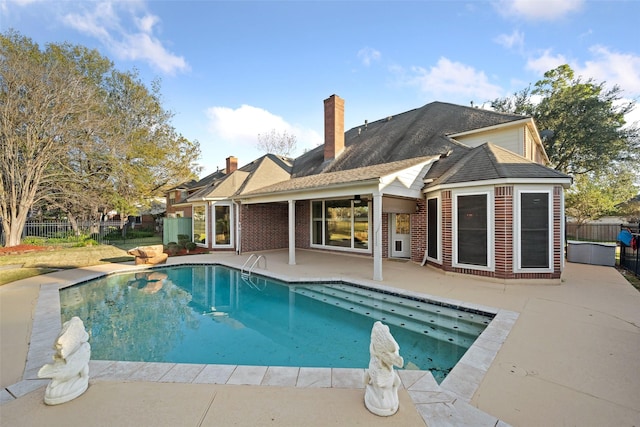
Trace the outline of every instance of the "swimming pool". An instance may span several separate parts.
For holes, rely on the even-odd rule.
[[[376,319],[388,324],[399,345],[407,369],[430,370],[440,383],[490,321],[492,315],[473,310],[462,310],[418,298],[410,299],[360,286],[338,283],[286,283],[256,275],[246,280],[238,270],[219,265],[187,265],[111,275],[60,290],[62,321],[76,315],[82,318],[91,337],[92,359],[190,363],[315,367],[342,367],[363,368],[368,365],[371,326]]]

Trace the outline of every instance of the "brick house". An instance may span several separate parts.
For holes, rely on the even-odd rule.
[[[344,131],[344,101],[335,94],[325,100],[325,143],[291,161],[287,160],[280,174],[269,183],[263,180],[258,187],[240,189],[228,198],[234,207],[237,238],[232,248],[239,252],[289,248],[289,264],[296,264],[295,249],[309,249],[357,254],[373,257],[373,280],[382,280],[382,259],[387,258],[404,258],[452,273],[476,275],[502,280],[540,280],[559,281],[563,267],[564,189],[571,185],[571,178],[546,166],[548,160],[533,118],[437,102]]]

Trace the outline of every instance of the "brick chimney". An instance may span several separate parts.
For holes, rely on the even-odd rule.
[[[226,168],[225,172],[227,175],[237,170],[237,166],[238,160],[236,157],[232,156],[226,158]]]
[[[340,155],[344,149],[344,100],[336,95],[331,95],[328,99],[324,100],[324,121],[325,125],[324,132],[325,136],[324,145],[324,161],[335,159]]]

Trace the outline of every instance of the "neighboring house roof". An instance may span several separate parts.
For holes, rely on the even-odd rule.
[[[282,180],[289,179],[292,166],[292,160],[288,158],[271,154],[267,154],[240,168],[229,174],[225,174],[217,175],[215,179],[209,180],[208,184],[188,197],[187,202],[192,202],[215,199],[226,199],[258,187],[263,187]],[[211,175],[203,179],[208,179]]]
[[[440,102],[433,102],[420,108],[355,127],[345,133],[345,149],[334,161],[325,164],[323,146],[318,147],[302,155],[295,160],[292,177],[306,176],[326,172],[336,172],[417,157],[439,155],[458,150],[469,151],[468,147],[448,137],[448,135],[464,132],[510,122],[522,120],[523,116],[492,111]]]
[[[176,186],[169,189],[168,191],[183,190],[196,190],[205,187],[218,180],[225,176],[225,170],[223,169],[212,173],[199,180],[191,180],[180,184]]]
[[[138,211],[140,216],[145,215],[158,215],[164,213],[166,210],[166,198],[157,197],[152,199],[148,200],[148,205],[144,206],[138,205]]]
[[[448,165],[447,171],[441,174],[434,170],[428,172],[426,178],[434,180],[426,187],[433,187],[442,185],[503,179],[558,179],[565,180],[570,183],[571,178],[567,175],[529,160],[508,150],[491,143],[485,143],[465,153],[457,159],[443,159]]]

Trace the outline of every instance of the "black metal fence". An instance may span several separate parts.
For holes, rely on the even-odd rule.
[[[633,239],[628,245],[622,242],[619,242],[620,246],[620,266],[640,277],[640,224],[637,226],[621,226],[619,230],[627,229],[630,233]]]
[[[137,224],[118,221],[81,221],[74,225],[68,221],[50,220],[52,221],[28,221],[23,229],[22,238],[23,243],[40,245],[47,244],[68,244],[81,243],[91,239],[99,244],[118,244],[135,243],[153,237],[162,238],[152,230],[146,230]],[[4,246],[6,238],[0,226],[0,246]]]

